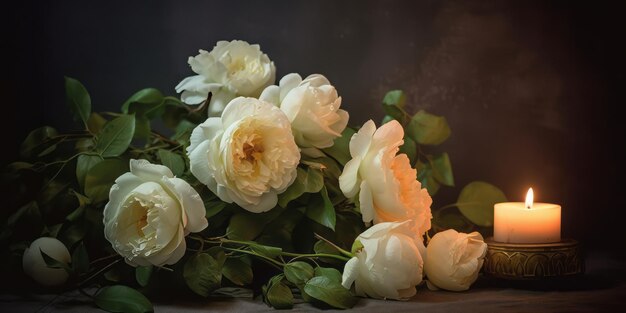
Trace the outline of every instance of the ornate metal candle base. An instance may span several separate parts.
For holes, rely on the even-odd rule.
[[[483,270],[487,274],[499,278],[517,280],[537,280],[568,277],[584,273],[584,260],[582,256],[582,252],[577,241],[569,239],[566,239],[556,243],[536,244],[524,244],[502,243],[493,241],[493,238],[487,238],[488,248]]]

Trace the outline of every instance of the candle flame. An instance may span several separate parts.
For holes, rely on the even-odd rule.
[[[530,188],[529,189],[526,196],[525,206],[527,209],[531,209],[533,205],[534,195],[533,190],[534,189]]]

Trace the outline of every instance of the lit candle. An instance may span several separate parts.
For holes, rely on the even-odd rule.
[[[533,192],[531,187],[527,193],[526,202],[512,202],[498,203],[494,205],[494,241],[508,243],[552,243],[560,241],[561,215],[561,206],[556,204],[546,203],[533,203]]]

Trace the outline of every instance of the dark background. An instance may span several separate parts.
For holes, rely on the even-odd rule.
[[[461,187],[473,180],[484,180],[500,186],[512,201],[522,201],[528,186],[534,187],[537,201],[562,204],[563,236],[575,238],[585,243],[589,251],[601,249],[613,255],[624,256],[624,192],[621,185],[624,175],[624,128],[619,110],[625,104],[622,94],[625,68],[623,8],[614,2],[528,1],[161,1],[48,1],[40,3],[21,1],[3,9],[3,65],[1,89],[4,116],[0,124],[3,144],[2,164],[16,160],[19,143],[31,129],[45,124],[69,131],[73,124],[64,102],[63,75],[79,78],[91,93],[94,111],[117,111],[124,99],[143,87],[155,87],[172,96],[177,82],[193,74],[185,61],[200,49],[210,50],[218,40],[240,39],[259,44],[276,64],[278,79],[289,72],[326,74],[343,98],[343,106],[351,115],[350,125],[358,126],[372,117],[378,124],[383,116],[380,101],[387,90],[402,89],[409,93],[409,111],[423,109],[446,116],[454,134],[441,148],[450,153],[458,188],[441,192],[433,209],[454,201]]]

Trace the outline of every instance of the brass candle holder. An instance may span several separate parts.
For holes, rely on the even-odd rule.
[[[546,279],[570,277],[584,273],[584,261],[581,249],[577,241],[570,239],[565,239],[555,243],[531,244],[504,243],[494,241],[491,236],[485,240],[488,246],[483,269],[486,274],[499,278],[513,280],[541,280]]]

